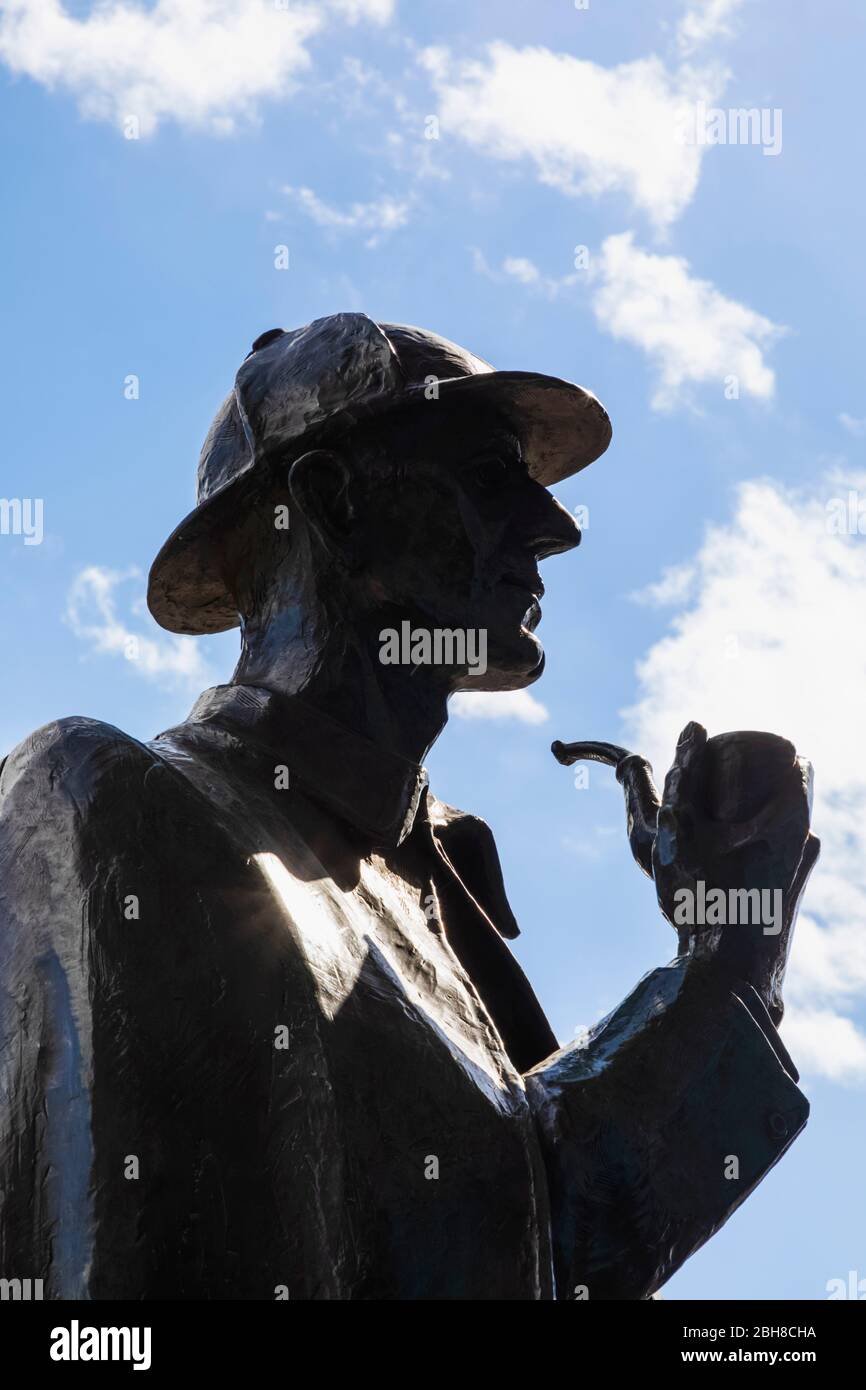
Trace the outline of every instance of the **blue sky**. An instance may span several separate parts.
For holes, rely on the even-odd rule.
[[[564,504],[590,514],[580,550],[545,565],[545,675],[527,698],[465,697],[429,760],[437,794],[486,817],[495,830],[522,936],[516,947],[563,1042],[614,1006],[637,978],[672,953],[673,937],[627,851],[619,787],[603,768],[580,791],[547,752],[552,738],[611,738],[648,752],[662,776],[680,726],[695,717],[710,729],[767,728],[790,737],[816,767],[815,825],[825,849],[808,891],[789,973],[785,1037],[801,1068],[813,1118],[796,1147],[723,1231],[669,1283],[666,1297],[824,1298],[828,1279],[866,1276],[862,1187],[866,1067],[866,776],[858,750],[866,661],[866,397],[862,375],[864,129],[860,102],[866,11],[853,0],[792,8],[775,0],[604,0],[464,5],[453,0],[162,0],[157,4],[0,0],[0,94],[7,205],[1,228],[5,455],[0,497],[42,501],[42,537],[0,533],[3,751],[48,719],[88,713],[145,738],[182,718],[198,690],[231,674],[237,637],[173,640],[150,620],[143,602],[146,569],[165,536],[191,505],[198,447],[241,359],[258,333],[347,308],[435,329],[502,367],[542,369],[590,386],[611,411],[615,441],[601,462],[555,489]],[[764,112],[749,141],[731,112]]]

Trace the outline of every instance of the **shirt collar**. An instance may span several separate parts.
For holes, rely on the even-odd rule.
[[[283,762],[308,796],[324,805],[379,844],[397,847],[411,831],[428,779],[426,769],[382,748],[328,716],[297,696],[287,696],[257,686],[223,685],[202,693],[190,713],[188,723],[212,724],[254,741]]]

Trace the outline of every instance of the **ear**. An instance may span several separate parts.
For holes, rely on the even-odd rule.
[[[351,539],[356,518],[351,496],[354,474],[352,468],[341,455],[331,451],[319,449],[307,452],[294,461],[289,470],[288,485],[293,502],[328,551],[345,553]]]

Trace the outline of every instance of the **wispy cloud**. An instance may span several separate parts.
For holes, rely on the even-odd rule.
[[[677,27],[677,41],[680,52],[685,57],[691,56],[695,51],[714,41],[729,37],[733,31],[731,21],[743,5],[744,0],[690,0],[689,6]]]
[[[512,720],[531,725],[538,725],[550,718],[546,707],[526,690],[499,692],[459,692],[453,696],[449,704],[450,713],[464,720]]]
[[[517,279],[522,283],[537,284],[542,281],[541,273],[532,261],[524,257],[507,257],[503,263],[503,269],[505,273]]]
[[[856,437],[861,438],[866,437],[866,417],[855,417],[845,412],[841,412],[838,417],[841,424],[848,432]]]
[[[286,97],[311,63],[308,44],[331,20],[386,22],[393,12],[393,0],[285,0],[279,5],[273,0],[159,0],[149,8],[126,0],[104,0],[83,17],[75,17],[60,0],[0,0],[0,59],[14,72],[29,77],[47,87],[71,92],[85,116],[110,121],[121,127],[133,117],[142,136],[151,134],[166,118],[223,135],[233,130],[238,120],[254,118],[260,100]]]
[[[642,349],[654,363],[659,377],[652,401],[654,409],[669,409],[683,400],[690,385],[713,384],[721,395],[725,387],[766,400],[774,393],[775,377],[763,353],[785,330],[762,315],[720,293],[711,282],[693,276],[688,262],[680,256],[651,254],[635,246],[633,232],[607,237],[602,247],[593,304],[597,322],[603,330]]]
[[[579,277],[575,272],[559,278],[546,276],[531,259],[523,256],[511,256],[504,259],[499,270],[491,266],[481,251],[474,247],[473,252],[473,267],[476,272],[499,283],[514,282],[540,294],[549,299],[556,299],[562,291],[576,284]]]
[[[199,688],[212,682],[213,677],[196,638],[167,634],[149,635],[143,626],[151,621],[147,616],[141,573],[133,568],[121,573],[92,564],[80,571],[74,580],[67,597],[66,620],[77,637],[95,654],[114,656],[126,660],[132,673],[171,686]],[[118,612],[122,587],[134,583],[136,588],[126,602],[127,618]]]
[[[410,199],[401,199],[387,194],[366,202],[356,201],[341,209],[321,199],[311,188],[286,186],[281,190],[295,205],[318,225],[332,232],[370,232],[365,245],[376,246],[383,236],[406,225],[409,219]]]
[[[739,487],[735,513],[728,524],[712,528],[692,562],[695,586],[673,618],[668,633],[653,645],[638,666],[639,699],[626,716],[633,745],[650,756],[661,776],[670,759],[678,731],[692,718],[704,723],[712,734],[735,728],[764,729],[789,737],[815,767],[814,829],[822,841],[822,855],[807,890],[788,974],[784,1031],[801,1067],[840,1081],[866,1080],[866,1037],[852,1015],[866,1003],[866,888],[862,871],[866,856],[866,771],[859,752],[866,642],[862,613],[866,578],[866,542],[853,525],[840,529],[837,518],[849,508],[849,487],[866,510],[863,478],[836,473],[812,491],[794,492],[773,481],[752,481]]]
[[[370,21],[383,24],[391,19],[395,11],[396,0],[329,0],[330,7],[353,24],[363,21]]]
[[[630,595],[633,601],[643,606],[664,607],[683,603],[690,597],[695,583],[696,573],[694,566],[688,564],[665,567],[660,580],[646,585],[643,589]]]

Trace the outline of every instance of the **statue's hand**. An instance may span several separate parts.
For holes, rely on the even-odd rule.
[[[554,755],[564,764],[587,758],[614,766],[625,791],[630,845],[640,866],[654,878],[661,910],[679,933],[680,951],[722,973],[726,979],[745,979],[755,987],[776,1023],[782,1016],[781,988],[798,901],[819,852],[819,842],[810,832],[811,768],[786,740],[764,733],[727,733],[709,740],[702,726],[690,723],[681,734],[662,798],[657,794],[647,760],[614,745],[595,743],[553,744]]]
[[[681,952],[700,960],[713,960],[727,977],[746,979],[755,987],[776,1023],[783,1013],[781,989],[798,903],[821,846],[809,829],[812,769],[787,740],[763,733],[728,733],[709,740],[703,726],[691,722],[681,734],[659,808],[652,857],[653,875],[662,912],[678,931]]]

